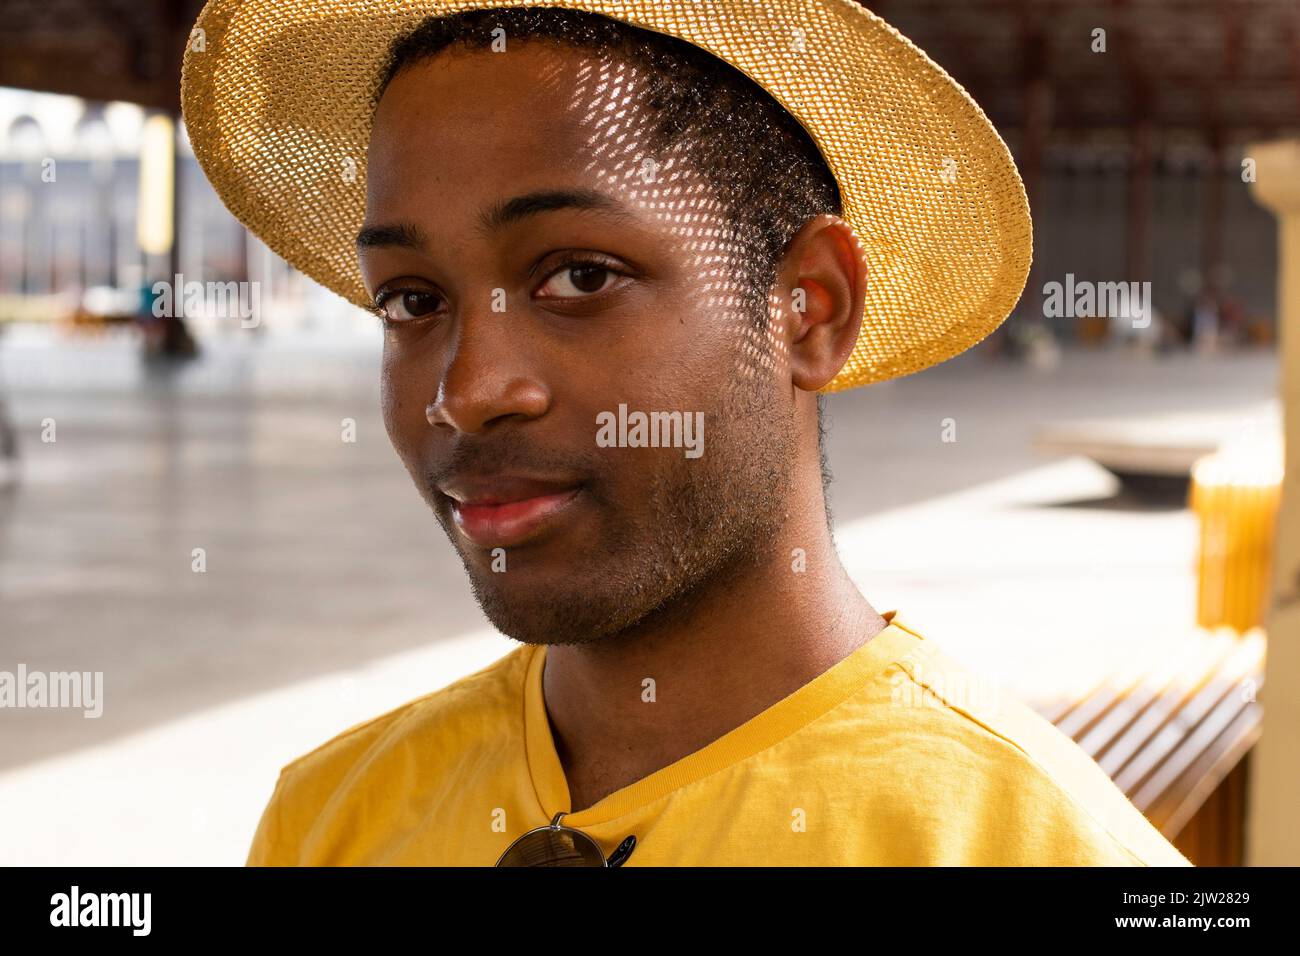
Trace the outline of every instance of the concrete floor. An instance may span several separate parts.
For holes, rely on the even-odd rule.
[[[0,863],[239,863],[280,766],[350,725],[432,690],[504,654],[514,645],[487,629],[457,559],[389,447],[377,410],[377,343],[371,336],[326,348],[306,341],[213,346],[203,361],[164,381],[144,376],[129,339],[50,344],[13,335],[0,341],[0,388],[22,433],[23,481],[0,496],[0,669],[104,671],[105,715],[91,721],[72,711],[0,710]],[[1082,459],[1044,460],[1028,444],[1038,425],[1062,419],[1246,410],[1275,395],[1276,362],[1270,354],[1147,360],[1119,353],[1070,353],[1051,373],[970,356],[904,380],[833,396],[828,401],[836,537],[852,573],[877,608],[896,608],[954,655],[985,667],[1022,697],[1049,694],[1045,672],[1086,680],[1145,635],[1152,641],[1193,623],[1195,526],[1185,509],[1116,500],[1112,478]],[[207,573],[191,572],[191,549],[206,549]],[[340,441],[340,421],[356,419],[357,442]],[[956,419],[958,442],[940,441],[941,421]],[[57,442],[39,441],[44,419],[56,421]]]

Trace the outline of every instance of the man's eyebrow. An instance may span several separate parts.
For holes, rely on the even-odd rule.
[[[621,218],[630,218],[627,209],[613,197],[596,190],[583,189],[571,190],[558,189],[537,191],[493,203],[480,213],[479,222],[482,229],[488,232],[495,231],[510,223],[544,212],[566,209],[585,209],[611,213]],[[423,252],[429,248],[427,236],[419,226],[412,223],[396,223],[387,225],[365,226],[357,235],[356,242],[357,248],[397,247]]]
[[[597,190],[583,189],[570,190],[560,189],[533,192],[492,204],[481,213],[479,219],[481,227],[488,232],[495,231],[508,224],[539,213],[563,209],[585,209],[612,213],[622,218],[628,218],[629,214],[626,208],[614,198]]]
[[[387,225],[368,226],[361,229],[356,238],[357,248],[398,247],[424,252],[428,246],[427,237],[418,225],[410,223],[399,223]]]

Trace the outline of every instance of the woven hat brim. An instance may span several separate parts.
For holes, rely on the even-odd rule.
[[[768,90],[809,132],[839,183],[845,214],[865,246],[870,270],[862,330],[851,356],[823,393],[908,375],[957,355],[989,335],[1009,315],[1025,285],[1032,255],[1032,228],[1025,192],[1009,151],[983,112],[957,83],[891,26],[851,0],[587,0],[541,0],[527,6],[581,8],[686,40],[732,64]],[[190,143],[203,170],[230,212],[286,261],[355,305],[369,305],[353,242],[365,215],[366,152],[381,73],[392,41],[430,15],[521,4],[457,0],[209,0],[196,23],[202,42],[190,41],[183,63],[182,107]]]

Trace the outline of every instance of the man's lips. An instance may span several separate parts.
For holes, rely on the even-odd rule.
[[[581,492],[581,486],[559,487],[536,482],[507,480],[490,485],[479,485],[478,490],[470,491],[454,488],[448,491],[453,519],[460,532],[473,543],[484,548],[507,547],[520,544],[555,522],[574,505]]]

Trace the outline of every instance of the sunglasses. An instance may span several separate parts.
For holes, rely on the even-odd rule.
[[[625,838],[607,859],[594,839],[579,831],[559,824],[564,812],[556,814],[549,825],[530,830],[514,841],[505,851],[495,865],[499,867],[619,867],[629,858],[636,844],[635,835]]]

